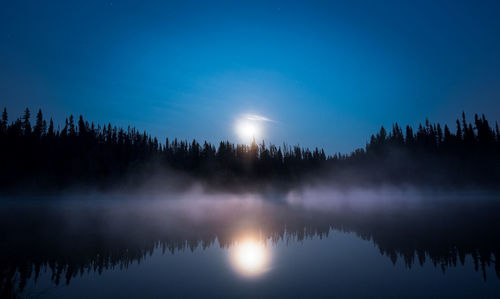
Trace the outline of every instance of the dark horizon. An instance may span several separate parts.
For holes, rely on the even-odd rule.
[[[140,133],[157,140],[159,145],[165,145],[165,140],[176,140],[189,143],[197,138],[193,138],[176,136],[166,136],[163,140],[156,136],[150,134],[148,129],[140,130],[134,125],[130,123],[120,126],[108,121],[104,121],[101,123],[90,121],[81,114],[70,114],[64,118],[51,115],[46,115],[41,108],[32,111],[29,107],[25,107],[21,114],[13,116],[7,109],[7,107],[3,107],[1,119],[2,125],[7,126],[13,125],[18,120],[22,120],[26,114],[27,109],[30,115],[30,123],[31,127],[36,126],[36,118],[40,111],[44,122],[45,130],[48,131],[50,123],[52,122],[54,133],[59,132],[68,127],[71,117],[78,133],[77,122],[81,119],[83,119],[88,128],[92,127],[96,129],[108,127],[110,125],[114,128],[126,130],[133,130]],[[393,122],[388,127],[381,125],[376,129],[377,133],[373,134],[368,131],[364,146],[351,148],[344,152],[335,149],[331,152],[325,152],[326,157],[333,158],[334,155],[349,155],[359,149],[365,149],[375,135],[379,133],[381,128],[387,131],[391,131],[395,126],[408,134],[407,128],[410,127],[412,132],[416,132],[419,126],[425,127],[429,124],[439,125],[444,138],[444,128],[447,127],[451,134],[457,135],[459,128],[463,130],[464,121],[472,124],[472,129],[477,131],[477,127],[467,116],[473,119],[487,120],[488,118],[486,113],[467,114],[465,111],[461,111],[461,115],[450,123],[433,122],[426,117],[414,126],[407,124],[401,124],[397,122]],[[263,139],[259,139],[254,136],[247,142],[231,142],[229,139],[217,140],[213,143],[215,145],[221,142],[228,142],[237,145],[241,145],[250,146],[253,141],[258,145],[264,143],[273,145],[280,147],[284,145],[292,147],[298,146],[304,149],[311,149],[317,148],[324,151],[325,149],[312,144],[312,147],[302,146],[300,142],[292,144],[285,141],[279,144],[270,143]],[[495,140],[500,139],[500,132],[498,120],[493,119],[491,122],[487,121]],[[212,143],[206,139],[197,140],[202,144],[206,142],[210,144]],[[63,119],[61,123],[54,122],[54,119]],[[7,121],[3,120],[6,114]]]
[[[456,122],[456,128],[453,132],[448,126],[426,120],[417,127],[400,127],[396,122],[390,130],[383,127],[371,137],[365,148],[355,149],[349,153],[326,154],[322,148],[303,148],[297,145],[275,145],[263,142],[257,143],[254,137],[250,144],[235,144],[225,141],[213,144],[206,141],[167,139],[163,143],[153,136],[130,127],[126,128],[117,127],[110,124],[101,126],[87,121],[81,116],[77,119],[70,115],[63,128],[57,130],[51,118],[48,124],[41,110],[37,111],[33,125],[30,110],[26,109],[24,115],[9,123],[8,112],[4,109],[0,126],[0,158],[4,168],[1,180],[0,192],[28,191],[20,186],[28,185],[33,192],[63,190],[77,185],[109,190],[121,185],[127,185],[130,192],[151,180],[165,183],[161,189],[174,188],[177,175],[184,176],[183,188],[189,188],[195,181],[224,190],[241,190],[259,188],[265,185],[287,189],[293,186],[314,182],[334,184],[341,188],[354,188],[358,186],[392,185],[396,186],[411,185],[434,188],[475,188],[498,189],[497,183],[500,178],[500,131],[497,122],[492,126],[484,116],[474,115],[473,120],[467,120],[465,113]],[[158,189],[151,185],[150,190]]]

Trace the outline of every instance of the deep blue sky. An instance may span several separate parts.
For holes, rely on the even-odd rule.
[[[347,151],[365,144],[371,134],[382,125],[390,126],[394,122],[413,125],[427,117],[432,121],[452,122],[462,111],[484,113],[491,119],[500,119],[500,6],[497,1],[340,1],[315,2],[269,1],[230,2],[104,1],[20,1],[2,1],[0,12],[0,106],[6,106],[15,117],[27,106],[34,110],[40,108],[60,122],[69,114],[83,114],[88,120],[135,126],[161,138],[165,136],[215,141],[222,139],[237,141],[233,129],[235,118],[244,113],[258,114],[274,121],[266,123],[266,141],[324,147],[328,152]]]

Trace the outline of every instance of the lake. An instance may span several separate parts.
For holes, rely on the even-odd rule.
[[[408,298],[437,297],[496,298],[500,296],[500,264],[495,263],[500,254],[500,198],[496,194],[378,190],[338,191],[313,188],[298,191],[257,194],[206,193],[198,190],[181,194],[154,195],[73,195],[53,197],[4,197],[0,202],[0,280],[0,297],[53,298],[167,298],[258,298],[332,298],[387,297]]]

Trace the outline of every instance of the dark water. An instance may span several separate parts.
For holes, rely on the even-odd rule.
[[[0,201],[0,297],[57,298],[145,298],[228,297],[232,298],[327,297],[351,298],[355,297],[406,298],[440,297],[500,298],[500,265],[495,261],[500,255],[500,197],[489,194],[426,194],[411,192],[353,192],[349,193],[307,191],[271,196],[190,193],[181,195],[145,197],[103,196],[55,198],[5,198]]]

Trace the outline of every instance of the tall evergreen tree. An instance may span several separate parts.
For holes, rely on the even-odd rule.
[[[75,136],[76,134],[75,126],[74,123],[74,119],[73,115],[70,115],[69,118],[69,123],[68,121],[69,129],[68,134],[71,136]]]
[[[458,119],[456,121],[457,130],[456,128],[456,138],[458,142],[461,142],[463,139],[463,133],[461,127],[461,125]]]
[[[88,127],[83,119],[83,117],[84,116],[80,115],[78,123],[78,130],[79,136],[87,136],[88,132]]]
[[[22,123],[22,126],[23,132],[25,136],[29,136],[31,133],[31,127],[30,118],[31,116],[30,111],[27,107],[24,112]]]
[[[437,146],[441,145],[443,141],[443,133],[440,125],[438,122],[436,130],[437,132]]]
[[[406,127],[406,134],[405,143],[408,145],[413,145],[414,143],[414,139],[413,130],[408,124]]]
[[[378,135],[377,136],[377,141],[380,145],[381,144],[385,143],[387,134],[386,129],[382,126],[380,130]]]
[[[36,137],[40,137],[46,133],[46,124],[43,118],[42,110],[40,108],[36,116],[36,121],[35,126],[33,132]]]
[[[50,137],[54,137],[55,135],[53,120],[51,117],[49,124],[47,135]]]
[[[2,119],[0,125],[2,133],[7,131],[8,121],[8,115],[7,110],[5,107],[2,114]]]

